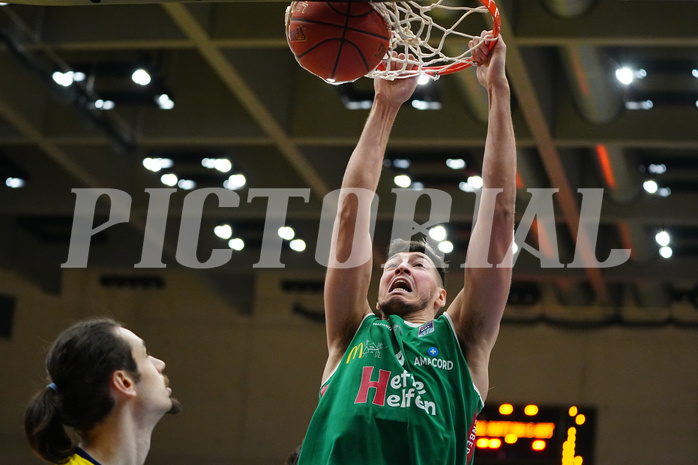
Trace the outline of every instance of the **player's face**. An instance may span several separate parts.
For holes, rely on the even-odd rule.
[[[425,254],[418,252],[402,252],[391,256],[385,264],[379,287],[379,309],[385,314],[394,314],[405,316],[433,305],[442,289],[439,284],[438,272],[433,262]]]
[[[129,344],[141,379],[136,383],[139,399],[139,403],[146,410],[159,415],[166,413],[177,413],[181,408],[180,403],[171,397],[172,390],[169,386],[169,378],[163,374],[165,363],[161,360],[150,355],[147,350],[144,341],[126,328],[119,328],[119,333]]]

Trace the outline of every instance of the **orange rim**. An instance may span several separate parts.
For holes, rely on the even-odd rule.
[[[463,61],[451,64],[435,66],[428,66],[421,69],[425,74],[433,76],[436,75],[445,75],[457,72],[465,69],[475,64],[475,61],[470,58],[468,58]],[[489,11],[493,19],[492,35],[495,39],[500,35],[501,23],[498,8],[493,0],[479,0]],[[385,71],[385,64],[381,63],[378,67],[381,71]],[[489,45],[490,51],[496,42],[496,41],[492,40]]]

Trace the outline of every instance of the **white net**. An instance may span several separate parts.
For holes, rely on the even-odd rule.
[[[499,33],[499,13],[493,0],[472,1],[472,6],[463,6],[463,0],[439,0],[432,2],[426,1],[375,2],[371,4],[392,26],[392,36],[386,59],[378,68],[365,76],[371,78],[380,78],[390,80],[418,75],[427,76],[435,80],[441,75],[459,71],[474,64],[468,42],[475,37],[479,37],[483,28],[492,29],[494,34],[490,40],[495,40]],[[398,60],[392,52],[410,57],[410,60]]]

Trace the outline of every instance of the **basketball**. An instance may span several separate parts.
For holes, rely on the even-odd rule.
[[[376,68],[383,58],[388,48],[391,35],[390,27],[380,14],[368,3],[342,2],[293,2],[288,8],[286,23],[287,41],[297,60],[302,67],[330,83],[337,84],[354,81]]]

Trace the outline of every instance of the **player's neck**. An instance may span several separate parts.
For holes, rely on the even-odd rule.
[[[80,446],[102,465],[143,465],[150,447],[150,441],[154,425],[144,426],[133,418],[130,412],[117,409],[104,422],[94,428]]]
[[[418,325],[422,325],[431,321],[435,319],[434,311],[425,307],[424,309],[416,311],[406,314],[394,314],[398,316],[408,323]],[[381,312],[381,319],[387,320],[390,315],[386,315],[385,313]]]

